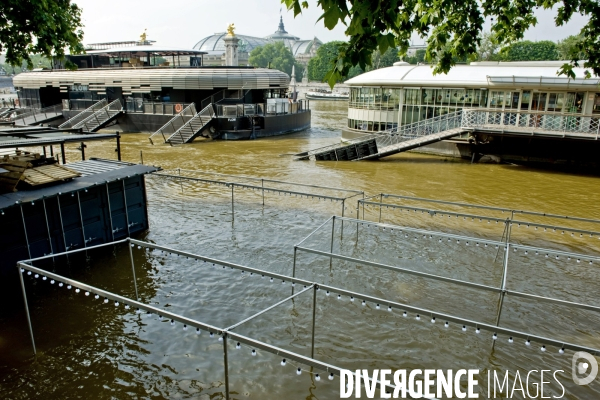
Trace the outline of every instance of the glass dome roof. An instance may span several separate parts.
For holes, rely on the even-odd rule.
[[[223,32],[224,33],[218,33],[204,38],[193,46],[194,49],[205,51],[225,51],[225,45],[223,40],[227,33]],[[240,39],[239,46],[245,46],[245,51],[250,52],[256,47],[263,46],[271,41],[267,39],[244,35],[236,35],[236,37]]]

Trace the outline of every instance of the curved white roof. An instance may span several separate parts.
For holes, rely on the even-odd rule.
[[[456,65],[446,74],[440,74],[434,75],[432,65],[410,65],[406,63],[400,62],[391,67],[383,68],[365,73],[344,82],[350,86],[369,86],[462,87],[503,87],[566,88],[591,88],[600,83],[600,79],[596,77],[585,79],[585,68],[573,68],[577,79],[571,79],[564,76],[557,76],[557,71],[566,61],[541,62],[505,62],[473,63],[469,65]]]
[[[221,88],[236,89],[253,89],[287,88],[289,81],[289,76],[283,72],[274,69],[225,67],[221,68],[206,68],[142,68],[138,69],[128,68],[108,68],[88,69],[73,71],[59,70],[40,72],[30,72],[19,74],[13,78],[14,87],[35,89],[48,86],[57,87],[66,90],[69,85],[90,85],[90,90],[103,92],[108,87],[122,87],[125,93],[136,92],[147,93],[151,91],[160,91],[162,87],[170,87],[176,89],[188,89],[195,90]]]

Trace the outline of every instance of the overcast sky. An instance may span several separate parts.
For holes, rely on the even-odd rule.
[[[127,40],[138,40],[141,33],[148,28],[148,40],[156,40],[160,45],[190,48],[201,39],[214,33],[225,31],[229,23],[234,23],[238,34],[262,37],[272,33],[277,30],[281,8],[286,31],[303,39],[311,39],[316,36],[324,42],[335,40],[345,40],[344,25],[339,25],[331,31],[324,27],[322,21],[316,22],[321,13],[314,0],[309,0],[310,7],[296,18],[282,6],[280,0],[175,0],[171,1],[141,0],[72,0],[83,9],[84,43],[92,43]],[[554,12],[541,10],[538,14],[539,25],[527,32],[526,39],[533,40],[551,40],[556,41],[577,33],[587,20],[577,15],[566,27],[556,28],[553,20]],[[415,37],[415,44],[423,41]]]

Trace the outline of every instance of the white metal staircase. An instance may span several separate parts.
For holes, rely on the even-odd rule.
[[[172,134],[166,141],[173,145],[174,144],[190,143],[206,129],[216,117],[214,111],[212,103],[210,103]]]
[[[73,128],[81,128],[85,131],[90,132],[94,132],[100,129],[116,118],[123,113],[123,108],[120,100],[114,100],[114,101],[96,111],[88,117],[82,121],[74,125],[73,124]]]
[[[154,144],[155,137],[159,135],[162,136],[163,143],[167,143],[169,138],[183,126],[189,121],[196,116],[197,112],[194,103],[191,103],[180,112],[174,116],[165,124],[159,129],[155,132],[149,137],[151,144]]]
[[[399,128],[368,135],[342,143],[316,149],[294,155],[297,160],[332,160],[336,161],[349,160],[355,161],[380,158],[444,140],[460,134],[468,130],[461,127],[462,111],[455,112],[420,121],[412,124],[404,125]]]

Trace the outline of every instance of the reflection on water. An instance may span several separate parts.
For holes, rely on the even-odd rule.
[[[68,397],[119,398],[222,398],[223,384],[222,342],[158,320],[156,315],[140,315],[40,282],[28,286],[33,325],[39,354],[33,359],[19,296],[4,307],[20,311],[4,316],[0,330],[0,392],[5,398]],[[162,166],[246,175],[363,190],[370,195],[383,192],[600,218],[600,190],[595,178],[505,165],[481,165],[412,153],[399,155],[375,162],[294,162],[289,154],[338,142],[346,110],[343,103],[313,102],[313,129],[273,139],[240,142],[198,141],[186,146],[150,145],[145,134],[123,135],[124,160],[139,161]],[[570,382],[570,352],[561,357],[554,347],[542,354],[537,343],[527,348],[520,339],[511,344],[502,335],[493,348],[490,332],[475,333],[424,318],[404,317],[400,313],[317,292],[316,358],[346,368],[471,368],[504,370],[563,369],[560,377],[570,399],[598,398],[600,386],[579,387]],[[147,186],[151,229],[142,239],[212,257],[290,275],[294,245],[340,209],[339,204],[267,194],[264,209],[257,192],[236,191],[235,220],[231,216],[230,190],[226,188],[148,177]],[[219,326],[231,325],[290,295],[290,286],[175,256],[133,249],[141,300]],[[298,252],[297,276],[490,323],[495,323],[498,295],[408,275],[339,261]],[[355,225],[345,223],[343,238],[338,226],[334,250],[351,256],[496,286],[503,273],[494,249],[466,247],[431,241],[414,241],[388,231],[361,230],[357,242]],[[259,351],[255,358],[245,346],[238,350],[230,342],[229,355],[230,384],[235,397],[338,399],[339,382],[322,379],[317,383],[308,370],[297,377],[294,362],[281,367],[279,357]],[[509,273],[508,287],[531,293],[592,302],[598,290],[596,266],[521,255],[514,256]],[[505,326],[600,348],[597,332],[600,321],[595,313],[558,306],[506,299],[501,320]],[[308,293],[237,328],[237,332],[304,354],[310,355],[311,297]],[[128,249],[118,246],[54,266],[57,272],[124,295],[134,296]],[[384,222],[427,227],[499,239],[503,229],[470,223],[443,222],[386,210]],[[585,253],[598,253],[598,238],[557,237],[541,232],[514,230],[515,240]],[[113,145],[91,141],[86,154],[114,159]],[[332,230],[323,229],[305,245],[326,247]],[[356,202],[347,202],[346,216],[356,214]],[[75,160],[79,156],[75,146],[68,147],[68,159]],[[377,221],[378,210],[367,210],[365,218]],[[546,395],[560,395],[560,389],[551,385]],[[480,375],[481,389],[485,387],[486,375]]]

